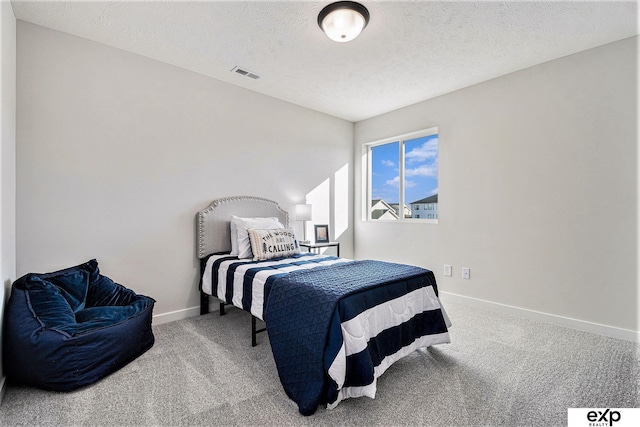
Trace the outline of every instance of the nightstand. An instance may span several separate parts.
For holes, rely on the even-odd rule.
[[[298,244],[302,247],[306,247],[310,253],[313,248],[314,252],[317,252],[318,254],[321,248],[332,247],[336,247],[337,249],[337,256],[340,257],[340,242],[332,241],[331,242],[321,243],[300,243]]]

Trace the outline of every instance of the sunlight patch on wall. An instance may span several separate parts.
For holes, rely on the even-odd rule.
[[[334,176],[334,238],[337,239],[348,229],[349,223],[349,164],[346,164],[336,172]]]
[[[317,186],[307,194],[305,202],[312,205],[312,220],[307,222],[307,235],[312,241],[314,234],[314,224],[330,224],[330,237],[332,240],[334,231],[331,226],[330,222],[331,216],[331,194],[330,179],[328,178]]]

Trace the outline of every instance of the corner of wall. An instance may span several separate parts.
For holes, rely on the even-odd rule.
[[[0,204],[0,276],[3,282],[0,288],[0,405],[6,392],[6,378],[2,365],[2,336],[4,309],[9,294],[8,289],[15,278],[16,272],[15,216],[16,184],[16,76],[16,52],[17,48],[16,21],[10,1],[1,1],[0,6],[0,40],[1,44],[0,95],[0,187],[1,191]]]

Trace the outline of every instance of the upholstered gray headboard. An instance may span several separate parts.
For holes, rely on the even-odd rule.
[[[227,252],[231,250],[230,223],[232,215],[243,217],[276,217],[287,227],[289,223],[288,212],[284,210],[274,201],[264,198],[249,196],[237,196],[217,199],[205,209],[197,212],[197,257],[201,259],[212,253]]]

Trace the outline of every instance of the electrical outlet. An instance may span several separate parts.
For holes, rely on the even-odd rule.
[[[462,278],[465,279],[470,279],[470,268],[463,267],[462,270]]]
[[[444,267],[444,276],[452,277],[452,266],[450,265],[445,264]]]

